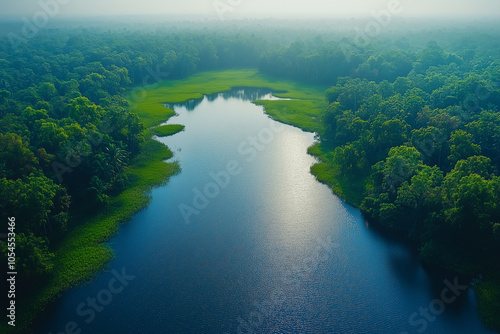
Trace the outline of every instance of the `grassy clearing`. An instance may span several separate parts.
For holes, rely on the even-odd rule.
[[[164,125],[152,128],[151,130],[153,134],[160,137],[164,137],[173,135],[184,130],[185,126],[184,125],[174,124],[167,124],[169,125]]]

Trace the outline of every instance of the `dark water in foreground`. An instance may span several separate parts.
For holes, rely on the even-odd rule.
[[[166,185],[153,190],[151,204],[120,229],[119,234],[108,243],[116,254],[107,271],[103,272],[90,284],[70,290],[56,303],[36,333],[238,333],[476,333],[490,333],[483,329],[476,314],[476,301],[472,290],[464,290],[465,280],[448,275],[427,273],[407,246],[387,238],[367,227],[359,211],[342,202],[310,174],[309,169],[315,160],[305,152],[315,139],[312,134],[270,120],[259,106],[252,105],[250,101],[269,92],[245,89],[216,95],[174,107],[178,114],[171,122],[186,125],[186,131],[161,140],[173,150],[183,170]]]

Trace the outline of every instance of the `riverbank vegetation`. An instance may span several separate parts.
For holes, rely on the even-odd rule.
[[[358,71],[366,71],[365,75],[339,78],[336,84],[325,92],[329,105],[321,116],[325,131],[321,136],[321,144],[311,148],[311,152],[317,154],[322,162],[311,169],[318,179],[331,185],[336,192],[361,209],[372,224],[409,240],[416,245],[423,262],[430,266],[446,269],[470,277],[482,277],[477,288],[483,320],[492,328],[499,329],[499,296],[500,212],[500,86],[500,48],[494,45],[469,43],[467,48],[457,50],[444,49],[434,42],[429,42],[427,46],[414,52],[395,48],[393,54],[403,54],[409,65],[395,78],[382,74],[386,67],[390,67],[391,56],[375,52],[364,62],[360,63]]]
[[[183,125],[161,125],[175,114],[164,104],[180,102],[239,87],[266,87],[278,92],[274,95],[292,100],[256,101],[275,119],[318,134],[319,143],[308,149],[320,162],[310,168],[316,177],[353,205],[359,206],[372,224],[414,242],[426,264],[472,276],[483,275],[476,288],[483,320],[492,328],[500,329],[498,256],[500,241],[500,112],[498,27],[467,29],[454,26],[432,30],[432,41],[426,29],[391,31],[361,45],[353,37],[347,24],[335,30],[315,26],[318,30],[246,25],[235,30],[194,24],[179,31],[170,26],[126,30],[107,27],[47,29],[25,43],[12,44],[6,33],[0,37],[0,208],[2,220],[16,216],[18,285],[17,328],[0,325],[1,332],[24,332],[38,314],[62,292],[102,270],[113,255],[103,243],[115,233],[120,224],[148,203],[147,191],[180,170],[175,163],[164,163],[173,153],[150,137],[170,135],[183,130]],[[1,241],[2,259],[7,255],[6,243]]]
[[[152,132],[157,136],[161,137],[170,136],[175,134],[184,130],[184,126],[183,125],[175,124],[166,124],[168,125],[157,126],[159,127],[152,128]]]

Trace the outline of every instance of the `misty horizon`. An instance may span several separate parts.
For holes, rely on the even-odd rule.
[[[267,2],[260,0],[251,1],[239,0],[186,0],[182,4],[169,1],[153,0],[126,3],[115,0],[106,1],[92,0],[85,1],[79,0],[41,0],[28,3],[22,2],[0,2],[0,16],[11,18],[34,15],[38,12],[43,11],[60,18],[83,17],[123,16],[136,17],[152,16],[185,19],[227,20],[236,19],[326,19],[331,18],[344,19],[370,17],[391,9],[393,16],[408,18],[492,18],[500,15],[500,2],[495,0],[461,1],[444,0],[439,2],[428,0],[417,1],[407,0],[380,0],[372,1],[366,0],[348,1],[337,1],[330,4],[323,0],[313,0],[306,2],[286,2],[282,0]]]

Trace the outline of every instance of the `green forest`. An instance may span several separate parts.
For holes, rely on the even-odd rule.
[[[47,304],[80,279],[89,279],[103,264],[88,264],[86,257],[72,259],[76,269],[58,269],[72,233],[85,233],[80,228],[100,214],[115,212],[135,198],[125,200],[119,196],[138,183],[139,176],[130,172],[150,159],[160,161],[171,156],[171,152],[152,141],[151,135],[170,135],[182,130],[183,126],[149,129],[152,124],[134,112],[134,102],[140,98],[138,87],[151,87],[165,80],[182,79],[203,71],[250,68],[270,78],[328,87],[319,116],[311,118],[319,143],[309,149],[320,161],[310,169],[319,180],[331,186],[334,192],[362,210],[369,223],[412,244],[426,265],[482,279],[475,286],[482,320],[488,327],[500,330],[500,93],[500,60],[499,29],[488,26],[472,29],[456,26],[393,29],[361,45],[348,30],[245,24],[222,30],[199,22],[188,28],[149,27],[125,29],[98,25],[86,28],[64,26],[46,29],[25,43],[13,43],[8,34],[0,36],[0,211],[4,227],[11,216],[16,218],[18,284],[23,295],[30,296],[74,270],[72,274],[30,307],[22,308],[26,327]],[[152,177],[141,188],[143,192],[179,170],[173,163],[159,179]],[[100,244],[116,230],[113,226],[108,233],[87,236],[93,243]],[[1,255],[5,264],[10,253],[7,241],[0,241]],[[109,249],[101,249],[91,256],[111,257]],[[144,200],[132,212],[146,204]]]

